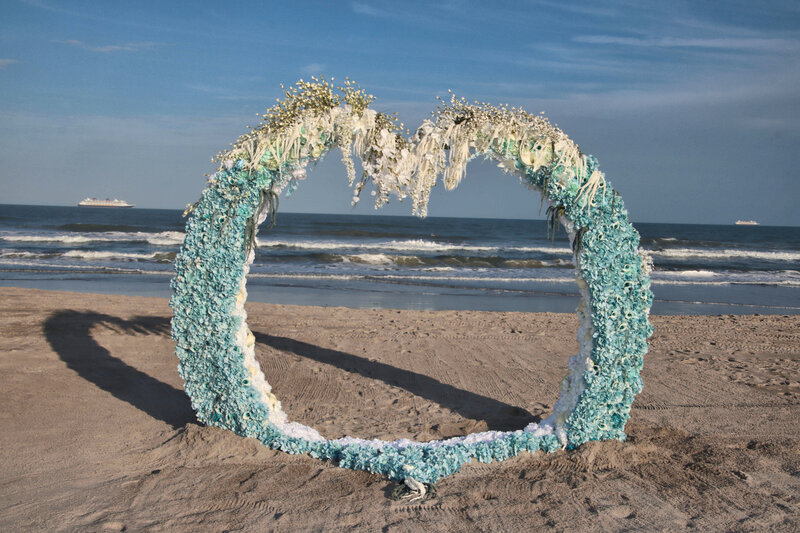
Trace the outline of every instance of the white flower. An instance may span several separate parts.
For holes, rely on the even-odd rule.
[[[371,109],[366,109],[363,113],[360,118],[355,122],[354,127],[354,132],[367,133],[365,132],[374,127],[375,119],[377,112]]]
[[[380,131],[380,137],[378,141],[378,148],[384,155],[388,157],[394,155],[396,151],[396,138],[395,134],[391,133],[385,128]]]
[[[527,143],[523,143],[520,147],[520,158],[523,163],[534,171],[547,164],[547,151],[544,147],[543,143],[537,142],[531,149]]]
[[[436,130],[434,123],[427,119],[426,118],[416,132],[415,136],[418,140],[429,135]]]

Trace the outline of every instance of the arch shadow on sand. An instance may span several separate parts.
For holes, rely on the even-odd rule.
[[[188,396],[181,390],[159,380],[129,365],[112,354],[93,339],[92,329],[100,324],[122,334],[130,333],[151,334],[169,337],[170,320],[164,317],[140,316],[128,320],[104,314],[61,309],[51,314],[44,323],[44,333],[49,344],[70,369],[115,397],[170,425],[176,429],[196,420]]]
[[[60,310],[51,314],[44,323],[44,334],[51,347],[67,365],[85,379],[110,393],[117,398],[170,425],[176,429],[196,420],[187,395],[181,390],[157,379],[125,363],[95,341],[91,330],[99,324],[122,334],[134,333],[170,336],[170,321],[168,317],[138,316],[129,320],[105,314],[71,310]],[[254,332],[257,341],[274,349],[291,353],[395,386],[452,410],[467,418],[485,421],[490,430],[504,430],[517,429],[526,423],[539,419],[526,410],[492,398],[458,388],[425,375],[354,355],[289,338]]]
[[[522,408],[479,394],[452,386],[426,375],[392,366],[348,353],[326,348],[289,338],[254,332],[256,341],[281,351],[286,351],[317,362],[331,365],[351,373],[356,373],[368,378],[378,380],[390,385],[404,389],[417,396],[429,400],[460,414],[466,418],[485,421],[490,430],[506,431],[519,429],[531,421],[540,421],[539,417]]]

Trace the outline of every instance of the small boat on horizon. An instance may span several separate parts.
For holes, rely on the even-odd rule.
[[[734,223],[737,225],[758,225],[760,224],[756,221],[752,220],[738,220]]]
[[[135,207],[135,205],[116,198],[112,200],[107,198],[104,200],[100,200],[96,198],[90,198],[88,197],[78,203],[78,206],[83,207],[97,207],[120,208],[130,208]]]

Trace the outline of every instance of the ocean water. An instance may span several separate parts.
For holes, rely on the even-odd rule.
[[[249,300],[287,304],[418,309],[456,309],[573,312],[579,299],[568,239],[562,230],[548,237],[545,220],[526,220],[338,215],[279,213],[276,227],[259,231],[257,256],[248,279]],[[125,209],[0,205],[0,285],[59,290],[169,297],[172,262],[182,243],[185,221],[178,210]],[[653,314],[800,314],[800,227],[780,227],[634,223],[645,247],[652,255],[655,267],[651,277],[655,298]]]

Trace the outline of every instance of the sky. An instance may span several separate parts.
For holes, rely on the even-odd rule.
[[[376,98],[375,109],[395,113],[412,132],[450,90],[468,99],[519,106],[537,115],[541,110],[586,152],[596,156],[607,178],[622,195],[633,221],[726,224],[752,218],[763,224],[800,226],[800,59],[800,2],[791,1],[612,1],[606,2],[502,1],[219,2],[0,0],[0,203],[74,205],[86,196],[119,197],[142,207],[181,208],[197,199],[214,167],[210,159],[241,135],[282,93],[280,86],[313,76],[353,79]],[[489,162],[473,161],[462,184],[453,192],[435,188],[428,216],[542,218],[539,198]],[[368,195],[353,209],[344,169],[334,152],[313,170],[295,193],[281,202],[282,211],[374,214]],[[410,202],[392,202],[377,213],[410,215]]]

